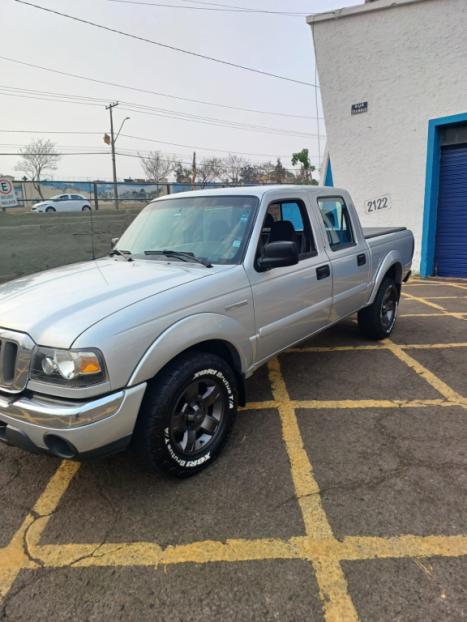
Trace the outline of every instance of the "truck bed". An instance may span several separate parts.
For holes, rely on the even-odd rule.
[[[405,231],[408,229],[405,227],[368,227],[363,229],[364,236],[366,240],[374,238],[393,233]]]

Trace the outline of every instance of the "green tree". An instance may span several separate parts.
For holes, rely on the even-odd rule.
[[[316,180],[312,179],[312,172],[316,169],[311,164],[309,156],[309,151],[306,147],[300,151],[292,154],[291,160],[293,167],[300,163],[300,171],[298,177],[298,182],[306,184],[317,184]]]

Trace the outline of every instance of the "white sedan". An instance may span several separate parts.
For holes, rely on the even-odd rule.
[[[49,199],[40,202],[33,205],[32,211],[36,213],[49,212],[87,212],[91,211],[91,206],[90,201],[81,195],[77,194],[62,194],[54,196]]]

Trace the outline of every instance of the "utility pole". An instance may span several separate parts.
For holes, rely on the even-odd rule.
[[[196,152],[193,152],[192,169],[192,190],[196,189],[195,188],[196,178],[197,173],[196,164]]]
[[[110,134],[111,132],[110,140],[112,157],[113,177],[113,181],[114,199],[115,209],[119,210],[118,209],[118,194],[117,179],[116,166],[115,147],[115,143],[113,121],[113,113],[112,111],[114,107],[118,106],[118,102],[114,102],[105,107],[109,111],[110,115]]]

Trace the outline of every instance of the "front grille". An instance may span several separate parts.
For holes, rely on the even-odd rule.
[[[24,334],[0,329],[0,390],[12,393],[18,393],[24,390],[28,381],[32,352],[34,347],[34,343],[30,337]]]

